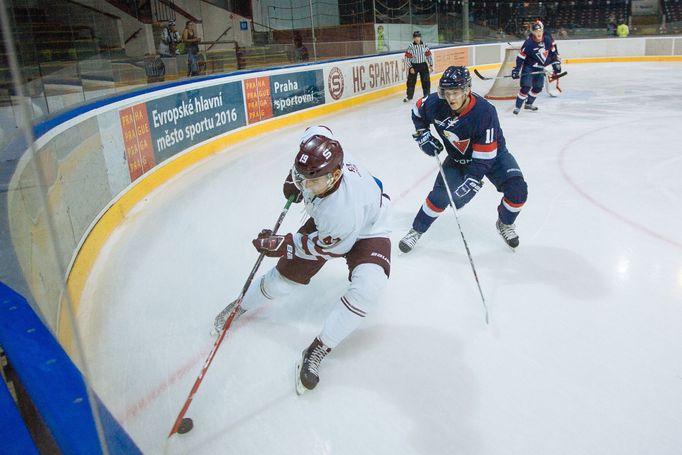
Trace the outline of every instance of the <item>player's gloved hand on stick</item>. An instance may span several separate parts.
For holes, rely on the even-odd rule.
[[[283,185],[283,193],[286,199],[289,199],[290,195],[294,195],[293,203],[298,203],[302,201],[303,197],[302,193],[294,183],[292,178],[291,173],[289,173]]]
[[[561,72],[561,62],[557,61],[556,61],[552,63],[553,70],[555,74],[557,74]]]
[[[476,193],[482,188],[483,182],[477,179],[472,177],[466,176],[465,180],[460,186],[456,188],[455,193],[458,197],[463,197],[471,191],[475,191],[473,192]]]
[[[430,156],[435,156],[443,150],[443,145],[438,139],[433,137],[430,131],[426,129],[421,129],[414,132],[413,136],[422,151],[426,154]]]
[[[256,250],[264,254],[269,257],[281,257],[287,255],[288,258],[292,258],[294,253],[294,246],[293,237],[291,233],[284,235],[273,235],[272,230],[264,228],[252,242]]]
[[[511,72],[511,75],[512,79],[519,79],[519,75],[520,69],[518,68],[513,68]]]

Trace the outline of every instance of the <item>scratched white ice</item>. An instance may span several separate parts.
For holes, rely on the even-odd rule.
[[[491,183],[459,214],[492,316],[486,327],[478,293],[453,214],[446,211],[410,255],[397,255],[397,242],[409,228],[436,175],[435,161],[420,152],[411,137],[410,107],[401,102],[401,94],[314,121],[332,127],[345,149],[363,161],[382,182],[394,201],[393,266],[388,290],[361,328],[324,360],[319,388],[299,398],[294,391],[294,365],[347,285],[345,261],[330,262],[303,292],[242,318],[232,326],[187,414],[194,420],[195,429],[166,443],[166,437],[214,340],[209,334],[214,315],[239,292],[257,256],[249,240],[261,229],[272,226],[284,204],[280,186],[296,151],[303,124],[260,136],[223,152],[181,174],[145,199],[115,232],[96,263],[78,315],[95,389],[145,453],[240,454],[595,454],[679,454],[682,441],[682,157],[679,138],[682,117],[682,65],[662,62],[568,65],[561,98],[539,97],[539,112],[512,116],[512,101],[496,102],[508,145],[525,173],[531,195],[517,222],[521,245],[515,253],[505,246],[494,229],[499,197]],[[294,205],[281,230],[294,231],[303,220],[300,207]],[[474,79],[474,90],[485,93],[489,83]],[[267,258],[261,272],[275,264]]]

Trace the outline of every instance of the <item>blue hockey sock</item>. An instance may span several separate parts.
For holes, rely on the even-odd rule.
[[[513,224],[515,220],[519,214],[524,204],[523,203],[517,204],[509,201],[505,196],[498,207],[498,211],[499,217],[501,222],[505,224]]]
[[[516,108],[520,109],[523,105],[526,98],[522,98],[521,96],[517,96],[515,104]]]
[[[413,222],[412,228],[421,233],[425,232],[429,229],[431,225],[443,211],[445,210],[437,207],[427,198],[423,205],[420,209]]]

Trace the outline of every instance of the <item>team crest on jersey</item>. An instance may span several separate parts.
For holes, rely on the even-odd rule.
[[[537,49],[536,53],[537,59],[543,63],[545,63],[548,57],[549,53],[549,51],[545,49],[543,45],[541,44],[539,48]]]
[[[449,117],[442,121],[438,120],[439,119],[434,119],[434,123],[436,123],[436,124],[444,129],[446,129],[454,125],[459,121],[459,117],[454,116],[456,117]]]
[[[321,244],[324,248],[330,248],[334,246],[340,242],[342,240],[339,238],[333,238],[330,236],[328,236],[323,239],[319,239]]]
[[[346,163],[345,165],[348,170],[348,171],[356,173],[359,175],[361,175],[357,166],[351,163]]]
[[[470,143],[470,138],[462,140],[455,134],[447,130],[444,130],[444,134],[450,143],[463,155],[465,155]]]

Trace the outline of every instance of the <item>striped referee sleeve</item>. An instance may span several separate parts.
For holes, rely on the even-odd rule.
[[[408,47],[405,53],[405,60],[407,64],[408,69],[412,67],[414,64],[427,62],[429,66],[433,66],[432,54],[429,48],[424,44],[415,44],[413,41]]]

